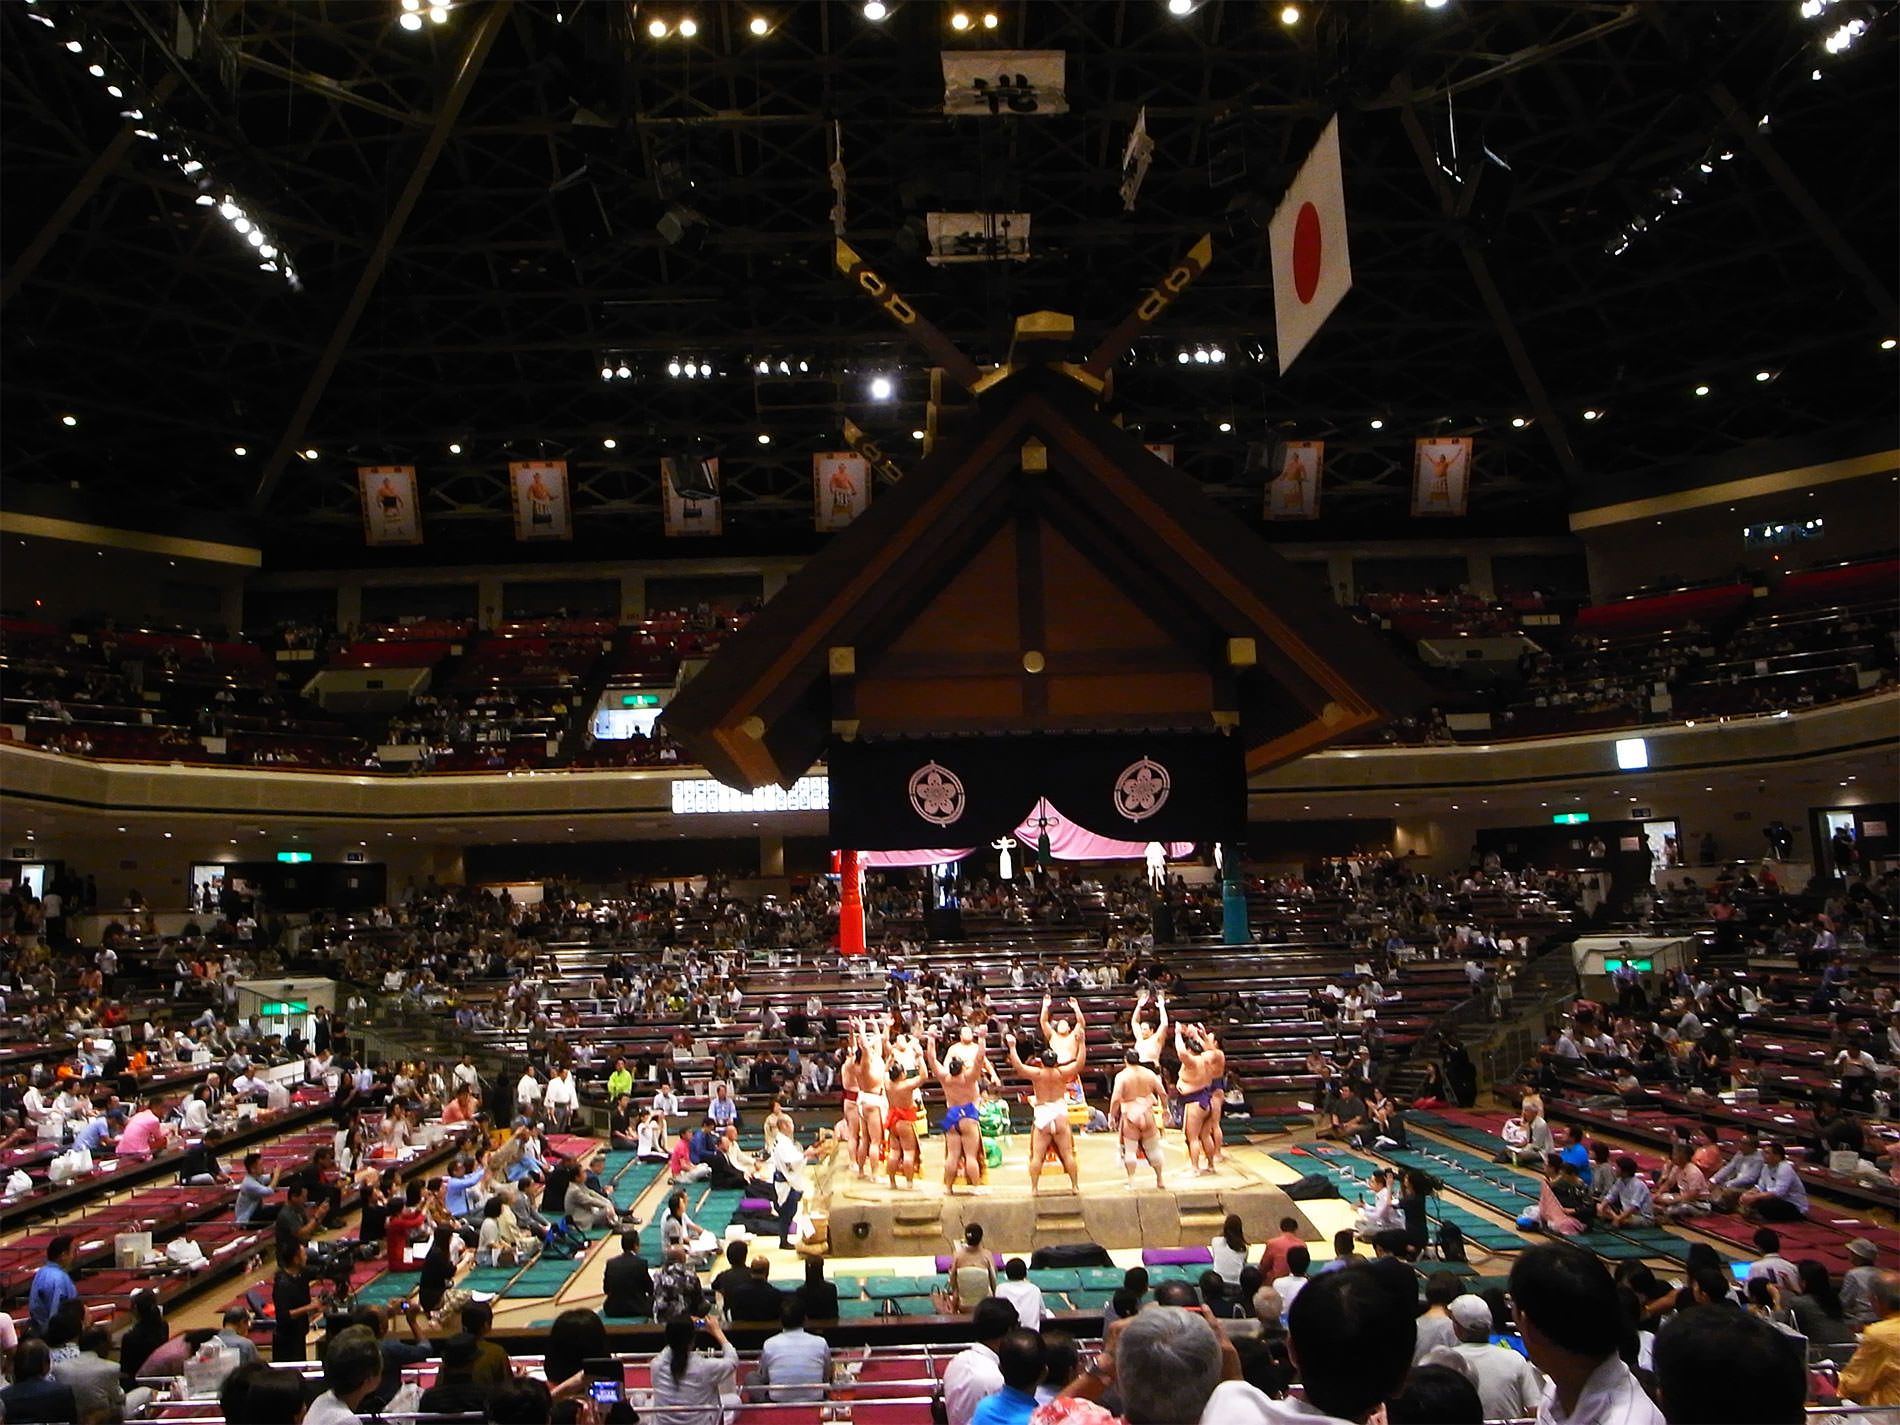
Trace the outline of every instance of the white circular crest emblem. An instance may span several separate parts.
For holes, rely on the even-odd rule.
[[[1171,778],[1165,766],[1145,757],[1125,768],[1117,779],[1114,792],[1116,808],[1121,815],[1132,821],[1141,821],[1159,812],[1168,799],[1171,788]]]
[[[962,782],[951,770],[931,761],[914,772],[908,782],[908,792],[913,808],[920,817],[935,825],[947,826],[959,820],[966,808],[966,793]]]

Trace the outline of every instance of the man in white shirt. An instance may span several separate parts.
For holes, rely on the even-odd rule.
[[[1764,1165],[1758,1134],[1748,1130],[1742,1134],[1738,1151],[1718,1170],[1709,1182],[1718,1211],[1732,1211],[1746,1192],[1756,1187]]]
[[[1489,1341],[1494,1331],[1494,1316],[1488,1303],[1480,1296],[1467,1293],[1456,1298],[1447,1306],[1459,1343],[1453,1348],[1469,1368],[1476,1381],[1485,1420],[1522,1419],[1535,1415],[1545,1387],[1544,1377],[1525,1358],[1510,1347]]]
[[[544,1101],[550,1124],[557,1131],[567,1131],[578,1105],[577,1087],[568,1069],[563,1066],[555,1069],[546,1086]]]
[[[1778,1142],[1763,1144],[1763,1168],[1755,1188],[1742,1194],[1740,1201],[1741,1211],[1760,1220],[1772,1222],[1785,1222],[1806,1219],[1810,1203],[1805,1187],[1794,1165],[1786,1159],[1785,1148]]]
[[[1287,1248],[1286,1257],[1286,1274],[1276,1278],[1268,1283],[1280,1297],[1286,1316],[1290,1318],[1295,1301],[1309,1283],[1310,1249],[1302,1245]]]
[[[1039,1331],[1045,1312],[1045,1306],[1042,1288],[1028,1280],[1026,1263],[1019,1257],[1012,1257],[1006,1263],[1004,1269],[1005,1280],[997,1287],[995,1295],[1015,1306],[1021,1327],[1033,1331]]]
[[[350,1326],[335,1337],[324,1356],[323,1377],[326,1389],[308,1408],[304,1416],[305,1425],[363,1425],[356,1407],[380,1385],[384,1369],[383,1355],[376,1337],[367,1326]]]
[[[1753,1236],[1753,1245],[1761,1255],[1757,1261],[1749,1265],[1746,1276],[1748,1280],[1766,1276],[1787,1293],[1799,1293],[1802,1289],[1798,1272],[1793,1263],[1781,1256],[1781,1238],[1774,1230],[1765,1227],[1757,1229]]]
[[[948,1425],[969,1425],[980,1402],[1002,1389],[1003,1381],[996,1349],[1005,1335],[1019,1324],[1015,1307],[999,1297],[988,1297],[978,1303],[972,1316],[971,1328],[975,1343],[949,1361],[943,1378]]]
[[[1539,1425],[1665,1425],[1665,1420],[1619,1355],[1622,1316],[1616,1286],[1604,1264],[1592,1253],[1569,1244],[1546,1244],[1523,1251],[1511,1271],[1509,1288],[1529,1359],[1550,1379],[1535,1416]]]
[[[515,1097],[518,1115],[532,1121],[537,1119],[542,1098],[542,1085],[531,1065],[523,1073],[517,1082]]]

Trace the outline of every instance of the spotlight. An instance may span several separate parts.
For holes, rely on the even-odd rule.
[[[771,367],[769,361],[758,361],[755,366],[755,371],[759,374],[770,374]]]
[[[888,400],[892,398],[894,387],[890,379],[886,377],[877,377],[872,380],[869,388],[872,399],[880,401]]]
[[[1209,349],[1208,357],[1210,362],[1214,364],[1219,364],[1224,363],[1225,355],[1224,349],[1218,346]]]
[[[88,73],[96,78],[103,78],[106,72],[103,67],[97,64],[88,66]]]
[[[453,442],[448,445],[448,452],[452,455],[460,455],[462,452],[462,445],[458,442]]]
[[[1424,0],[1425,8],[1432,10],[1436,10],[1444,8],[1449,0]]]
[[[1197,348],[1193,354],[1193,361],[1197,364],[1207,364],[1209,360],[1209,353],[1203,348]]]
[[[76,427],[78,423],[77,417],[70,414],[61,416],[61,423],[68,427]]]
[[[608,450],[614,450],[617,446],[617,441],[611,437],[603,438],[602,447]]]
[[[1175,16],[1184,16],[1190,13],[1193,7],[1193,0],[1168,0],[1168,11]]]
[[[1232,423],[1228,421],[1220,421],[1217,428],[1222,433],[1230,433],[1233,428]]]
[[[124,97],[124,92],[118,85],[108,85],[106,88],[108,94],[115,99],[119,99]],[[194,167],[188,166],[185,171],[188,172],[195,172],[203,165],[199,165]]]
[[[960,11],[953,14],[950,22],[953,29],[960,32],[968,30],[972,23],[968,14]]]
[[[763,17],[755,16],[749,22],[748,29],[752,35],[761,37],[767,34],[770,27],[769,22]]]
[[[986,12],[982,17],[982,24],[985,29],[995,30],[999,24],[999,17],[993,12]]]
[[[194,201],[197,205],[204,206],[214,206],[216,201],[210,194],[199,194]]]
[[[405,12],[414,12],[419,11],[422,7],[421,0],[401,0],[401,4],[400,8]]]
[[[709,363],[702,363],[699,367],[699,375],[704,378],[710,377],[713,373],[713,369]]]
[[[693,38],[697,32],[697,26],[696,21],[690,18],[685,18],[680,21],[677,27],[677,33],[684,38]]]
[[[415,13],[405,13],[400,16],[399,22],[402,28],[412,32],[419,31],[422,27],[423,22],[421,16]]]
[[[1192,359],[1191,354],[1185,350],[1182,350],[1177,353],[1177,361],[1181,364],[1188,364]]]
[[[1582,412],[1583,419],[1587,421],[1594,421],[1600,418],[1602,412],[1594,408],[1589,408]]]
[[[1375,418],[1370,421],[1370,428],[1374,430],[1379,430],[1383,428],[1384,424],[1382,419]]]
[[[1290,26],[1297,24],[1301,17],[1301,13],[1297,5],[1287,5],[1280,11],[1280,19],[1283,25]]]
[[[632,374],[630,367],[623,361],[615,370],[615,375],[620,379],[629,379]]]
[[[911,435],[914,440],[922,441],[926,437],[926,431],[919,429],[912,431]]]
[[[430,21],[436,24],[443,24],[447,22],[449,12],[445,6],[434,6],[428,11]]]
[[[253,228],[245,234],[247,242],[252,246],[261,250],[265,244],[265,236],[261,229]]]
[[[810,369],[808,361],[802,360],[798,362],[798,371],[801,373],[809,373]],[[1888,345],[1892,345],[1891,341]]]
[[[316,461],[319,457],[319,451],[313,447],[302,452],[304,458],[309,461]]]
[[[682,368],[678,360],[676,359],[668,363],[667,371],[669,376],[676,377],[680,376]]]
[[[65,47],[71,52],[77,54],[83,52],[83,46],[78,40],[73,40],[67,42]]]
[[[1755,380],[1759,383],[1766,383],[1772,380],[1774,375],[1771,371],[1763,370],[1755,373]]]
[[[758,443],[762,446],[770,446],[772,438],[769,433],[764,432],[760,432],[757,437]]]
[[[668,32],[668,28],[664,20],[656,19],[649,23],[648,32],[654,39],[664,38]]]
[[[1528,423],[1526,419],[1522,417],[1514,417],[1511,422],[1513,428],[1520,429],[1524,428]]]
[[[1882,340],[1880,344],[1880,349],[1886,351],[1890,351],[1896,348],[1896,339],[1891,337]]]
[[[232,449],[235,457],[245,457],[248,453],[247,447],[241,446],[237,446]]]
[[[232,224],[236,232],[241,235],[246,235],[252,231],[253,225],[249,219],[244,217],[239,217],[233,220]]]
[[[878,22],[884,20],[889,12],[888,7],[880,0],[867,0],[862,9],[862,15],[867,21]]]
[[[614,368],[610,366],[602,366],[600,375],[603,380],[611,380],[614,376]]]
[[[1705,384],[1699,384],[1694,389],[1694,394],[1698,397],[1703,397],[1710,394],[1711,388]]]
[[[220,215],[226,219],[234,221],[241,216],[241,210],[227,197],[219,206]]]

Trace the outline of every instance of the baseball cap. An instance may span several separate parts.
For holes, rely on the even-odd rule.
[[[1475,1330],[1482,1327],[1488,1331],[1494,1326],[1494,1315],[1488,1302],[1478,1295],[1467,1293],[1454,1298],[1446,1307],[1447,1313],[1458,1327],[1470,1330]]]

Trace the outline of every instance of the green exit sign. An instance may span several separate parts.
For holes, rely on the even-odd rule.
[[[1553,815],[1552,822],[1559,825],[1588,823],[1591,819],[1589,813],[1572,812]]]
[[[279,1001],[277,1002],[266,1002],[261,1005],[260,1012],[264,1017],[286,1017],[291,1015],[307,1013],[309,1008],[307,1001]]]
[[[276,860],[281,863],[294,864],[307,863],[313,861],[313,853],[301,851],[281,851],[276,854]]]
[[[622,707],[643,708],[656,707],[660,705],[659,695],[655,694],[640,694],[623,694],[621,698]]]

